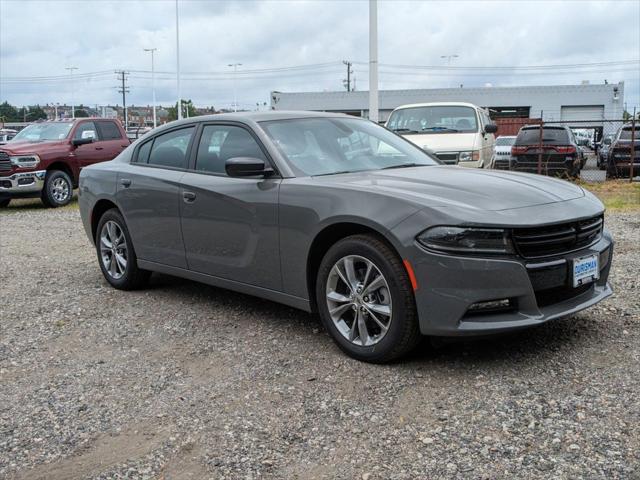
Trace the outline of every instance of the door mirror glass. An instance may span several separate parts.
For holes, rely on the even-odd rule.
[[[271,168],[266,166],[264,160],[251,157],[236,157],[228,159],[225,163],[226,174],[232,177],[264,176],[273,172]]]
[[[497,132],[498,130],[498,128],[496,124],[491,123],[486,125],[485,124],[484,132],[488,134],[493,134]]]

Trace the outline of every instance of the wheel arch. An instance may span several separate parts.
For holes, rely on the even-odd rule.
[[[120,211],[119,207],[112,201],[107,199],[101,199],[96,202],[91,211],[90,219],[91,223],[91,230],[92,238],[95,244],[96,239],[97,229],[100,219],[106,211],[116,208],[119,212]]]
[[[330,248],[336,243],[344,238],[354,235],[363,234],[368,234],[374,236],[388,245],[401,261],[402,257],[392,238],[388,231],[379,226],[375,226],[351,221],[340,221],[323,227],[315,236],[310,246],[307,257],[306,268],[306,274],[308,295],[310,306],[312,311],[317,311],[317,306],[315,294],[317,275],[318,269],[322,260]]]
[[[65,172],[71,179],[74,188],[77,188],[77,184],[78,184],[76,176],[72,167],[68,163],[61,161],[57,161],[50,164],[47,168],[47,172],[57,170]]]

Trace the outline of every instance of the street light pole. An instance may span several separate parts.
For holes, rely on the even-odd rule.
[[[145,48],[144,51],[147,52],[151,52],[152,81],[152,89],[153,111],[153,128],[155,129],[157,125],[156,110],[156,99],[155,80],[155,76],[154,55],[156,50],[157,52],[157,48]]]
[[[75,104],[74,95],[74,86],[73,75],[73,71],[78,69],[78,67],[66,67],[64,68],[70,72],[71,99],[72,117],[73,118],[75,118],[75,111],[74,102]]]
[[[234,68],[233,83],[234,102],[233,106],[234,108],[234,112],[237,112],[237,93],[236,89],[237,73],[237,68],[238,66],[242,66],[242,63],[236,63],[227,65]]]
[[[180,84],[180,58],[179,35],[179,15],[178,0],[175,0],[176,24],[176,51],[177,73],[177,93],[178,97],[177,110],[177,119],[180,120],[183,118],[182,113],[181,87]]]
[[[369,120],[378,123],[379,118],[378,79],[378,49],[377,26],[377,0],[370,0],[369,5],[369,86]]]

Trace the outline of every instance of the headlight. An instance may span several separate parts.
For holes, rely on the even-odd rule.
[[[459,160],[460,162],[471,161],[478,161],[479,159],[479,152],[478,150],[475,150],[471,151],[464,151],[459,153]]]
[[[424,246],[430,249],[451,253],[482,254],[509,254],[514,253],[514,248],[507,231],[502,229],[482,228],[475,228],[444,226],[438,226],[426,230],[417,237],[418,242]]]
[[[10,162],[14,165],[20,168],[32,168],[38,165],[40,161],[39,156],[34,154],[25,155],[13,156],[10,157]]]

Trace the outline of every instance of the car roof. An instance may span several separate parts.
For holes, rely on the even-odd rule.
[[[461,106],[470,107],[476,109],[481,109],[483,108],[468,102],[429,102],[427,103],[419,103],[403,105],[396,108],[394,111],[403,109],[420,107],[441,106]]]

